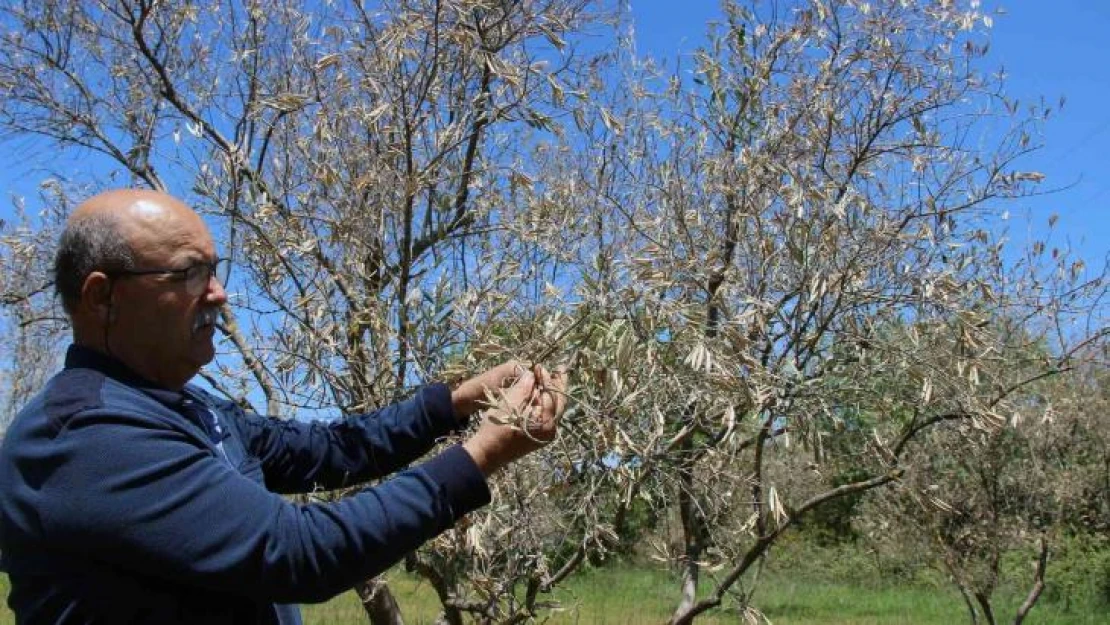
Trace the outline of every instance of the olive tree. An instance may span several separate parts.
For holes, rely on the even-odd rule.
[[[4,313],[0,318],[0,345],[7,356],[2,364],[3,383],[0,393],[0,437],[10,421],[22,406],[58,368],[61,340],[67,331],[59,303],[54,300],[50,286],[52,282],[49,250],[53,249],[59,226],[68,210],[58,184],[51,180],[41,188],[40,198],[43,208],[40,215],[29,215],[22,202],[15,203],[12,222],[0,220],[0,305]]]
[[[639,65],[621,105],[604,119],[607,145],[580,175],[597,209],[590,222],[609,234],[595,246],[605,252],[590,287],[635,331],[636,380],[651,376],[631,403],[647,405],[616,425],[612,441],[640,475],[632,484],[676,511],[683,530],[681,544],[662,546],[681,571],[682,595],[671,622],[686,623],[732,596],[749,617],[758,617],[741,582],[783,532],[823,503],[896,482],[904,475],[908,444],[941,424],[962,423],[967,433],[1004,424],[1022,387],[1066,370],[1075,346],[1105,335],[1105,317],[1079,327],[1069,320],[1094,302],[1102,280],[1060,254],[1055,273],[1012,271],[997,226],[1006,202],[1031,192],[1044,176],[1019,170],[1021,157],[1034,148],[1037,125],[1050,111],[1020,108],[1006,99],[998,76],[980,71],[990,17],[979,12],[976,2],[819,2],[723,4],[725,17],[693,60],[692,76]],[[788,493],[767,469],[776,443],[788,436],[812,455],[811,485]],[[1027,363],[1020,348],[991,334],[996,316],[1054,337],[1048,358]],[[828,480],[829,470],[851,464],[852,480]],[[931,354],[928,345],[943,345],[952,358]],[[707,593],[701,583],[706,569],[713,574]]]
[[[529,178],[515,170],[527,153],[550,129],[550,120],[580,105],[572,86],[597,58],[576,45],[592,30],[603,34],[609,7],[593,0],[387,0],[375,3],[325,2],[308,11],[300,2],[111,0],[82,2],[10,2],[2,9],[0,51],[0,126],[9,138],[37,137],[38,145],[91,157],[112,173],[98,184],[128,184],[168,190],[207,214],[236,269],[228,285],[233,304],[222,312],[222,353],[204,377],[216,390],[275,417],[301,410],[310,416],[364,411],[394,399],[415,384],[438,374],[466,345],[461,317],[478,317],[486,324],[525,313],[529,300],[514,296],[536,280],[544,261],[535,259],[530,246],[507,234],[522,217],[515,196],[526,192]],[[49,274],[35,270],[4,299],[19,324],[19,293],[49,293]],[[397,619],[380,585],[370,583],[363,592],[376,619]],[[40,268],[49,266],[51,247],[46,231],[27,250]]]
[[[619,8],[591,0],[384,0],[374,3],[323,2],[310,13],[294,2],[175,3],[135,0],[70,3],[48,0],[7,6],[0,49],[0,129],[110,161],[130,183],[175,191],[209,214],[236,268],[229,283],[233,306],[222,312],[222,353],[205,377],[216,390],[273,415],[357,412],[390,400],[427,377],[451,379],[507,358],[570,366],[569,406],[558,441],[493,479],[494,503],[406,559],[406,566],[429,582],[443,606],[442,621],[520,622],[544,613],[547,593],[586,562],[600,562],[627,537],[635,509],[679,518],[682,540],[655,546],[681,573],[681,597],[671,621],[685,624],[731,597],[748,618],[757,618],[749,575],[781,535],[821,504],[899,481],[911,443],[943,423],[986,429],[1004,421],[1015,391],[1065,367],[1071,345],[1101,331],[1098,326],[1063,335],[1046,360],[1010,367],[1018,354],[988,331],[997,316],[1033,325],[1063,314],[1052,292],[1008,280],[1003,247],[991,227],[1003,201],[1028,193],[1042,176],[1018,169],[1045,111],[1016,109],[981,67],[988,18],[973,1],[726,2],[703,50],[673,66],[635,54]],[[769,462],[786,437],[806,450],[815,469],[786,483]],[[360,589],[376,622],[399,622],[399,610],[382,583]],[[955,359],[931,360],[921,345],[946,345]],[[851,480],[826,479],[851,465]]]
[[[971,623],[997,623],[1001,612],[992,597],[999,585],[1029,586],[1021,603],[1013,607],[1013,623],[1022,623],[1048,586],[1058,581],[1058,556],[1069,542],[1099,535],[1109,520],[1105,468],[1110,460],[1105,443],[1105,341],[1086,345],[1069,359],[1063,372],[1027,386],[1015,395],[1008,421],[993,428],[972,430],[959,423],[947,424],[921,437],[907,449],[907,461],[915,467],[888,497],[874,498],[864,521],[871,539],[883,552],[916,547],[925,560],[946,574],[963,596]],[[1031,341],[1026,332],[1016,332],[1003,339],[1027,349],[1026,361],[1043,361],[1047,356],[1041,341]],[[1003,563],[1015,554],[1031,557],[1031,565],[1017,570]],[[1011,367],[1016,363],[998,361],[995,365]],[[1069,587],[1064,593],[1081,590]]]

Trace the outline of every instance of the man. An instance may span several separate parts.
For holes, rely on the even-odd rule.
[[[0,562],[11,578],[10,604],[20,623],[300,623],[295,603],[322,601],[383,570],[490,499],[485,477],[551,439],[563,408],[561,376],[506,363],[450,390],[439,383],[423,387],[414,397],[376,412],[327,424],[280,421],[254,416],[187,383],[214,355],[214,327],[226,294],[216,275],[218,261],[211,235],[198,215],[180,201],[156,191],[122,190],[100,194],[78,207],[68,221],[56,258],[56,285],[74,332],[64,367],[12,422],[0,453]],[[471,438],[383,483],[333,504],[295,505],[277,494],[335,488],[389,474],[421,456],[441,437],[463,427],[491,390],[505,388],[499,411],[523,411],[528,432],[486,419]]]

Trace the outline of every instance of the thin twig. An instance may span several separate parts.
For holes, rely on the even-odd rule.
[[[587,317],[587,313],[583,312],[578,318],[549,342],[540,353],[529,360],[531,364],[528,368],[533,370],[540,365],[559,350],[562,340],[568,336],[571,332],[585,321]],[[593,334],[592,328],[583,339],[579,343],[585,342]]]

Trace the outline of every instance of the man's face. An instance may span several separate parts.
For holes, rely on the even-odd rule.
[[[180,388],[215,356],[213,341],[219,307],[226,302],[226,293],[217,279],[210,278],[199,293],[184,280],[182,274],[168,275],[118,275],[112,282],[112,309],[108,326],[107,344],[110,351],[142,376],[169,388]],[[124,229],[135,254],[135,271],[156,270],[184,270],[192,265],[215,263],[216,254],[212,238],[200,218],[185,206],[147,203],[140,201],[131,210]]]

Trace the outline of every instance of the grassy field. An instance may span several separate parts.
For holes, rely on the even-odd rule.
[[[945,588],[928,588],[888,582],[876,586],[805,580],[786,571],[771,572],[760,585],[756,602],[770,620],[777,625],[952,625],[969,622],[957,593]],[[664,622],[675,602],[676,584],[666,572],[644,568],[614,567],[576,576],[554,596],[566,607],[547,622],[565,624],[616,625]],[[390,575],[391,585],[409,625],[432,624],[438,611],[434,594],[428,586],[402,572]],[[304,606],[303,612],[306,625],[344,625],[366,623],[356,595],[352,591],[321,605]],[[1108,613],[1091,607],[1066,611],[1058,604],[1042,601],[1030,614],[1027,623],[1050,625],[1105,625]],[[1016,594],[1001,593],[995,603],[1000,622],[1009,622],[1020,600]],[[734,611],[723,610],[697,621],[709,625],[743,622]],[[15,620],[5,604],[0,610],[0,625],[11,625]],[[7,596],[7,579],[0,575],[0,594]]]
[[[946,588],[925,588],[895,584],[883,584],[877,587],[795,579],[789,573],[779,571],[765,578],[757,593],[756,604],[775,625],[951,625],[968,622],[967,614],[957,593]],[[618,625],[665,622],[677,600],[677,584],[666,572],[641,568],[618,567],[592,571],[574,578],[554,596],[566,607],[546,622],[562,624]],[[428,586],[405,574],[394,574],[389,578],[408,625],[431,625],[438,613],[434,594]],[[1092,608],[1067,611],[1057,604],[1041,601],[1030,614],[1027,623],[1050,625],[1106,625],[1108,614]],[[348,593],[326,604],[304,607],[305,624],[336,625],[359,622],[362,612],[356,595]],[[1016,594],[1000,593],[994,605],[1000,622],[1010,622],[1020,599]],[[709,625],[743,622],[736,611],[720,610],[696,621]]]

